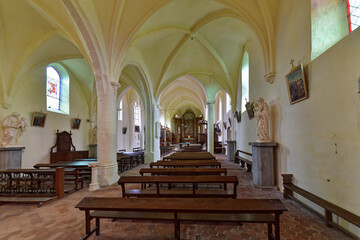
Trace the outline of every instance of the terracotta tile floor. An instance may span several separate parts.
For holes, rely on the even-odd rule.
[[[74,207],[84,196],[121,197],[121,188],[115,184],[90,193],[85,189],[71,194],[64,198],[40,207],[36,205],[22,205],[6,204],[0,206],[0,240],[6,240],[65,240],[80,239],[84,233],[84,213]],[[263,190],[250,186],[251,173],[248,173],[238,165],[227,162],[224,155],[216,155],[217,159],[223,161],[223,166],[228,168],[228,175],[237,175],[239,179],[238,198],[281,198],[289,211],[281,215],[281,240],[301,240],[306,239],[323,240],[340,240],[353,239],[336,229],[328,228],[324,225],[323,220],[292,200],[283,200],[281,192],[273,190]],[[255,240],[266,239],[266,224],[245,224],[241,225],[233,224],[199,224],[185,223],[181,225],[181,239],[203,240],[207,239],[228,240]],[[101,223],[101,236],[92,235],[89,239],[105,240],[121,239],[128,240],[173,239],[173,224],[157,222],[157,223],[148,222],[114,221],[103,219]],[[149,166],[143,165],[123,173],[122,175],[138,175],[139,168]]]

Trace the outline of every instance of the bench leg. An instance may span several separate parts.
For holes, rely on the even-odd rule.
[[[174,238],[178,240],[180,240],[180,222],[177,218],[177,214],[175,212],[174,227]]]
[[[279,216],[280,218],[279,214],[275,214],[275,225],[274,223],[275,227],[275,240],[280,240],[280,223]]]
[[[274,238],[273,234],[272,233],[272,223],[268,223],[268,240],[273,240]]]
[[[325,216],[326,226],[331,228],[332,227],[331,222],[332,224],[332,213],[326,209],[325,210]]]
[[[100,218],[96,218],[96,235],[99,235],[100,233]]]
[[[91,221],[90,216],[90,212],[89,210],[85,210],[85,231],[88,236],[90,233],[90,219]]]

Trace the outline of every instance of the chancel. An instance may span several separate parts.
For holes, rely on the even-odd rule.
[[[129,0],[0,0],[0,209],[2,216],[0,239],[231,239],[360,239],[360,160],[360,123],[359,73],[360,51],[360,0]]]

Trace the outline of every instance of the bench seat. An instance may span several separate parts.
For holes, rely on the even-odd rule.
[[[192,189],[186,189],[182,188],[182,189],[177,188],[167,189],[162,190],[160,195],[157,193],[156,188],[148,188],[146,189],[128,189],[125,191],[126,197],[165,197],[172,198],[170,197],[183,198],[225,198],[233,198],[234,194],[233,190],[214,189],[208,190],[210,189],[197,189],[195,194]]]
[[[271,223],[275,222],[275,217],[271,214],[236,214],[208,213],[178,213],[177,218],[178,220],[183,221],[203,221],[208,222],[212,221],[221,222],[236,222],[243,223],[241,222],[263,223]]]
[[[182,221],[194,221],[215,222],[219,223],[226,222],[234,222],[241,223],[245,222],[254,223],[266,223],[268,239],[280,240],[280,215],[287,209],[279,199],[232,199],[206,198],[200,199],[190,198],[186,199],[180,198],[139,198],[135,199],[123,198],[86,197],[75,206],[85,212],[85,236],[81,239],[86,239],[93,233],[100,234],[100,218],[112,218],[142,220],[165,220],[174,223],[174,239],[180,239],[180,225]],[[95,218],[96,224],[95,228],[91,229],[91,220]],[[273,232],[273,226],[275,231]]]

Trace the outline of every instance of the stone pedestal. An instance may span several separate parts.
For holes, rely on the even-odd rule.
[[[227,141],[227,151],[228,161],[233,162],[234,162],[235,158],[236,146],[236,141]]]
[[[19,169],[21,168],[22,160],[22,150],[26,148],[24,147],[3,147],[5,148],[0,148],[0,170],[13,169]]]
[[[274,187],[275,182],[274,167],[275,167],[274,162],[274,149],[278,144],[275,142],[248,142],[252,147],[252,166],[253,180],[255,185],[259,187]]]
[[[97,158],[97,144],[90,144],[89,147],[89,157],[92,158]]]

